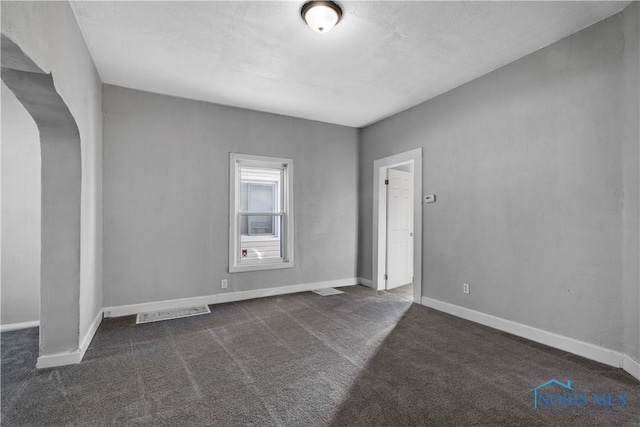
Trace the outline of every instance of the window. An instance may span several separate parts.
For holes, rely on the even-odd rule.
[[[274,269],[293,267],[293,225],[292,202],[292,160],[232,153],[230,157],[230,223],[229,272],[235,272]]]
[[[246,172],[241,175],[241,212],[272,212],[279,211],[278,206],[279,199],[278,195],[279,191],[279,170],[277,177],[273,177],[274,181],[267,181],[263,182],[257,181],[247,181]],[[256,217],[243,216],[241,219],[241,236],[264,235],[276,236],[276,222],[275,217],[270,216]]]

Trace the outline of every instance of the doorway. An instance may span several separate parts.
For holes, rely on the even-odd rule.
[[[420,303],[422,294],[421,280],[422,248],[422,207],[421,203],[422,185],[422,148],[413,150],[374,161],[373,228],[373,288],[380,290],[391,290],[395,293],[401,293],[406,296],[412,296],[412,301]]]
[[[39,319],[39,356],[35,367],[44,368],[80,362],[84,353],[79,342],[80,300],[81,215],[82,159],[80,135],[75,119],[64,100],[57,91],[52,74],[45,72],[26,55],[17,44],[2,34],[1,39],[1,79],[37,124],[40,146],[40,278]]]

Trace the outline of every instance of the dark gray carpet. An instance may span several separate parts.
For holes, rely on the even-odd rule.
[[[625,372],[416,305],[389,293],[357,286],[341,288],[346,293],[324,298],[311,292],[212,306],[212,314],[135,326],[134,316],[104,320],[81,365],[37,371],[33,368],[37,354],[38,329],[2,333],[2,425],[144,425],[191,426],[284,425],[288,426],[455,425],[640,425],[640,384]],[[584,392],[627,392],[627,407],[548,407],[533,409],[533,396],[528,390],[549,379],[570,380],[575,388]]]

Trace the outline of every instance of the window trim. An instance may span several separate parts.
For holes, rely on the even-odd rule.
[[[293,203],[293,163],[292,159],[234,153],[230,153],[230,184],[229,217],[229,273],[252,271],[280,269],[294,267],[294,226]],[[283,257],[276,259],[266,259],[260,260],[256,259],[241,261],[240,256],[241,243],[240,198],[240,166],[248,166],[260,168],[276,168],[283,169],[281,203],[282,225],[280,230]]]

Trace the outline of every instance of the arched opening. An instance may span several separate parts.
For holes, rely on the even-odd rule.
[[[42,70],[9,38],[2,34],[2,80],[34,119],[40,135],[41,167],[41,239],[40,284],[40,332],[38,367],[48,367],[48,358],[64,352],[72,359],[78,354],[80,271],[81,179],[81,148],[78,127],[66,104],[55,88],[53,77]]]

